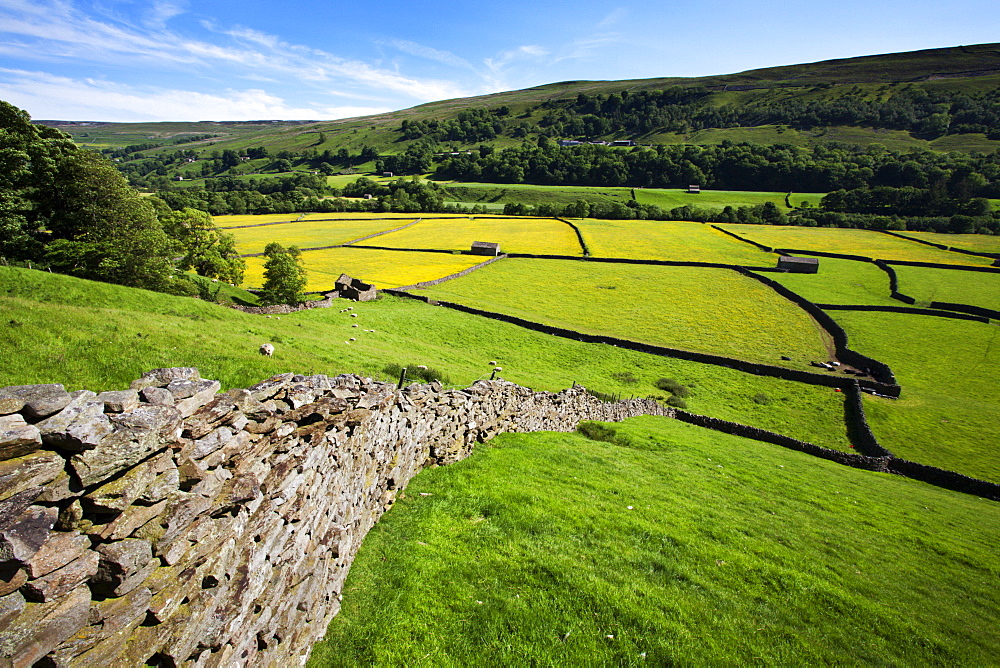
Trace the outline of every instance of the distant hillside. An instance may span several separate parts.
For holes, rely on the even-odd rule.
[[[891,150],[991,153],[1000,147],[1000,44],[984,44],[842,59],[768,68],[718,76],[607,81],[571,81],[482,96],[434,102],[390,113],[333,121],[277,121],[166,123],[120,123],[37,121],[70,133],[78,143],[102,150],[118,160],[136,184],[157,187],[156,177],[191,180],[209,176],[285,172],[328,164],[327,174],[375,170],[377,157],[418,152],[427,160],[390,165],[395,173],[427,172],[427,161],[440,154],[486,145],[500,149],[544,138],[586,141],[629,140],[644,144],[719,144],[726,141],[811,146],[832,144],[882,145]]]

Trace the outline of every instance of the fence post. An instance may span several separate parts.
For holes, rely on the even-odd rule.
[[[401,389],[406,379],[406,367],[404,367],[401,371],[401,372],[398,384],[397,389]]]

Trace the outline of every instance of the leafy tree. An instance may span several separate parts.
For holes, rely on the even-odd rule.
[[[65,157],[58,164],[49,203],[48,229],[53,240],[46,245],[45,258],[56,270],[86,278],[125,285],[163,291],[171,290],[175,270],[172,259],[177,251],[177,245],[163,230],[152,203],[142,197],[132,188],[114,166],[96,153],[81,150]]]
[[[165,232],[178,242],[183,255],[178,263],[178,268],[182,270],[194,269],[199,275],[211,278],[216,278],[235,285],[241,285],[247,264],[238,254],[235,247],[235,239],[231,234],[225,233],[214,224],[210,214],[190,207],[186,207],[178,211],[163,211],[159,216]]]
[[[271,242],[265,248],[264,253],[267,258],[264,265],[264,284],[261,295],[261,303],[266,304],[294,304],[304,301],[304,296],[303,292],[307,281],[306,272],[301,262],[301,253],[296,246],[290,246],[286,248],[275,242]]]

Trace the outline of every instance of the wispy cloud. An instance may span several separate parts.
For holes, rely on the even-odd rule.
[[[172,32],[165,23],[184,10],[182,5],[165,1],[155,5],[145,24],[138,26],[93,18],[76,9],[71,3],[51,0],[28,4],[20,0],[0,0],[0,31],[9,37],[0,44],[0,54],[36,62],[65,61],[120,64],[123,58],[162,70],[171,67],[179,71],[209,74],[224,68],[227,76],[259,80],[263,77],[275,77],[286,82],[297,81],[317,90],[331,83],[403,95],[419,102],[469,94],[462,86],[452,81],[420,78],[377,67],[359,60],[342,58],[325,51],[286,42],[276,36],[244,27],[221,28],[206,22],[205,26],[221,38],[215,42]],[[434,51],[438,57],[447,57],[446,52]]]
[[[168,120],[187,121],[212,120],[296,119],[313,120],[335,119],[386,112],[390,107],[341,105],[298,107],[287,104],[285,100],[260,89],[228,89],[210,93],[187,90],[133,87],[106,81],[90,79],[80,80],[41,72],[0,68],[0,98],[15,101],[18,105],[31,109],[33,117],[54,120],[88,120],[111,121],[138,120]]]
[[[468,61],[448,51],[441,50],[419,44],[411,41],[397,39],[395,40],[390,40],[384,43],[395,48],[400,51],[422,58],[439,62],[448,65],[460,68],[471,69],[475,67]]]

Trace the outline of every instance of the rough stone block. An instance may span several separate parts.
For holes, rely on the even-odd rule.
[[[293,374],[289,373],[277,375],[248,388],[252,398],[258,401],[263,402],[272,398],[275,396],[292,382]]]
[[[61,384],[46,384],[42,385],[33,385],[11,386],[0,389],[0,397],[8,397],[8,404],[10,396],[23,402],[23,407],[19,410],[28,420],[39,420],[54,414],[63,409],[70,402],[71,397]]]
[[[182,417],[186,418],[190,416],[207,404],[211,402],[221,387],[220,381],[211,381],[211,384],[191,397],[176,402],[175,407],[180,413]]]
[[[97,396],[97,400],[103,402],[105,407],[105,412],[120,413],[130,411],[139,405],[139,399],[138,392],[132,388],[128,390],[108,391],[102,393]]]
[[[122,512],[141,496],[156,477],[154,461],[146,461],[128,470],[122,475],[114,480],[99,487],[82,498],[88,510],[95,510],[99,512]]]
[[[0,597],[4,597],[18,590],[24,585],[28,578],[27,571],[15,562],[0,563]]]
[[[136,430],[147,430],[155,432],[161,439],[168,440],[176,439],[181,422],[181,415],[175,408],[155,405],[141,405],[129,412],[118,415],[110,416],[111,423],[117,428],[126,428]]]
[[[96,448],[74,455],[70,461],[71,466],[83,485],[87,487],[99,483],[141,461],[162,446],[162,441],[156,432],[144,429],[121,428],[103,439]]]
[[[91,392],[79,394],[61,411],[36,425],[41,433],[44,442],[55,447],[76,451],[93,448],[107,435],[113,431],[111,423],[104,415],[104,404],[96,400],[96,395]]]
[[[61,567],[39,578],[33,579],[26,583],[21,590],[25,597],[31,600],[42,602],[48,602],[60,598],[88,580],[97,572],[99,560],[99,554],[88,549],[76,559]]]
[[[0,658],[7,659],[14,668],[28,668],[74,634],[87,623],[90,609],[90,590],[85,586],[81,586],[58,600],[44,603],[28,603],[4,633],[0,634]]]
[[[63,471],[65,461],[59,454],[49,451],[41,451],[25,456],[0,462],[0,502],[18,493],[30,488],[47,485],[60,475]]]
[[[136,380],[131,383],[130,388],[134,390],[142,390],[149,387],[165,387],[171,382],[177,380],[191,380],[195,381],[200,380],[200,374],[196,368],[182,367],[177,367],[173,368],[162,368],[149,371],[143,374],[141,378]]]
[[[164,499],[170,494],[178,490],[180,482],[180,477],[178,469],[172,458],[168,458],[165,470],[160,473],[146,489],[140,498],[140,500],[151,503],[154,503]]]
[[[172,407],[176,403],[171,392],[164,388],[154,387],[142,389],[141,393],[144,400],[149,403],[155,405],[168,406]]]
[[[91,543],[88,537],[75,532],[62,532],[56,531],[49,534],[48,538],[38,551],[27,563],[28,573],[32,579],[41,577],[53,571],[62,567],[83,555],[84,551],[90,549]]]
[[[167,506],[167,502],[165,499],[151,506],[143,506],[133,505],[107,525],[99,534],[102,539],[119,540],[130,536],[138,529],[163,513]]]
[[[16,418],[0,422],[0,460],[21,457],[36,451],[42,447],[42,439],[39,430],[33,425],[26,424],[21,416],[17,414]]]
[[[182,451],[182,454],[186,454],[194,459],[201,459],[221,448],[234,438],[234,433],[232,429],[226,426],[220,426],[202,438],[194,440],[190,451]]]
[[[140,585],[156,566],[152,559],[152,546],[150,541],[141,539],[126,539],[102,545],[97,548],[100,558],[97,572],[91,580],[91,586],[96,593],[112,596],[123,596]]]
[[[15,561],[25,565],[38,551],[47,539],[52,528],[58,518],[59,512],[56,508],[46,508],[38,506],[29,506],[8,526],[0,531],[0,562],[7,561]]]

